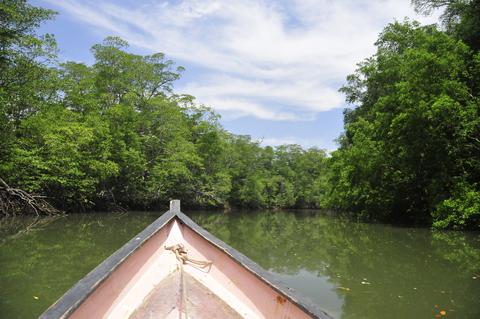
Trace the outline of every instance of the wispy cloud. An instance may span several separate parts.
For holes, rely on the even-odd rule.
[[[355,70],[355,64],[374,52],[373,44],[383,26],[394,19],[402,20],[406,15],[432,24],[436,19],[415,16],[409,0],[337,0],[296,0],[288,1],[258,0],[228,1],[206,0],[154,1],[121,5],[112,0],[103,2],[88,0],[81,1],[67,0],[60,1],[45,0],[87,24],[94,30],[121,36],[133,45],[146,50],[165,52],[172,59],[194,66],[203,71],[195,73],[195,79],[185,83],[177,90],[196,96],[201,103],[208,104],[227,116],[233,117],[252,116],[257,118],[275,120],[311,120],[320,112],[343,106],[343,98],[337,91],[345,76]]]

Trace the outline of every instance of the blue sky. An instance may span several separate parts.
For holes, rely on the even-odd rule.
[[[267,145],[294,143],[307,147],[317,146],[331,151],[337,147],[335,140],[343,129],[344,97],[338,91],[347,75],[353,72],[357,63],[374,53],[374,42],[384,26],[395,19],[402,20],[407,16],[425,23],[435,23],[437,18],[416,15],[408,0],[293,0],[289,1],[257,0],[178,0],[174,1],[130,0],[115,1],[69,0],[33,0],[32,4],[53,9],[59,13],[55,19],[43,25],[41,31],[55,34],[60,50],[60,59],[79,61],[89,64],[93,62],[89,47],[110,35],[120,36],[130,43],[132,52],[142,54],[161,52],[186,69],[182,79],[175,84],[177,93],[187,93],[197,97],[197,102],[210,106],[222,116],[221,122],[226,129],[236,134],[247,134]]]

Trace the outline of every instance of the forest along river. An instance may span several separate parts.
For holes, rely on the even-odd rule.
[[[427,229],[402,228],[385,225],[358,223],[335,217],[323,212],[305,211],[245,212],[228,213],[210,212],[187,212],[190,217],[206,229],[282,279],[287,284],[310,298],[335,318],[480,318],[480,234],[471,232],[438,232]],[[130,213],[123,214],[98,213],[70,215],[53,220],[42,220],[25,231],[25,226],[32,223],[32,218],[0,219],[0,318],[35,318],[76,282],[107,257],[158,217],[161,213]]]

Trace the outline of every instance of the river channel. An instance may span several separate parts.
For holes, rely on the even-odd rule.
[[[239,211],[228,212],[185,211],[194,221],[277,276],[287,284],[308,297],[335,318],[366,318],[370,319],[399,318],[480,318],[480,232],[434,231],[429,229],[398,227],[389,225],[360,223],[319,211]],[[21,319],[36,318],[77,281],[159,216],[161,212],[131,212],[122,214],[95,213],[67,215],[53,220],[35,220],[31,218],[4,219],[0,221],[0,318]]]

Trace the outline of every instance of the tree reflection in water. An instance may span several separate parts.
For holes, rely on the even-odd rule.
[[[337,318],[434,318],[444,310],[448,318],[480,318],[480,237],[478,233],[456,232],[434,232],[427,229],[401,228],[386,225],[358,223],[312,211],[241,212],[223,213],[185,211],[200,225],[281,278],[290,286],[302,292]],[[130,213],[123,215],[94,213],[71,215],[60,218],[17,236],[11,236],[27,225],[31,225],[31,220],[4,220],[0,226],[0,234],[4,235],[0,252],[0,318],[16,319],[35,318],[77,281],[161,214],[157,213]]]
[[[335,218],[326,213],[308,211],[296,212],[279,211],[275,212],[195,213],[191,217],[202,226],[267,269],[277,274],[290,285],[307,295],[337,318],[434,318],[436,311],[435,304],[451,318],[480,318],[480,278],[474,279],[480,272],[480,237],[478,233],[456,232],[436,232],[428,229],[402,228],[387,225],[359,223],[342,218]]]

